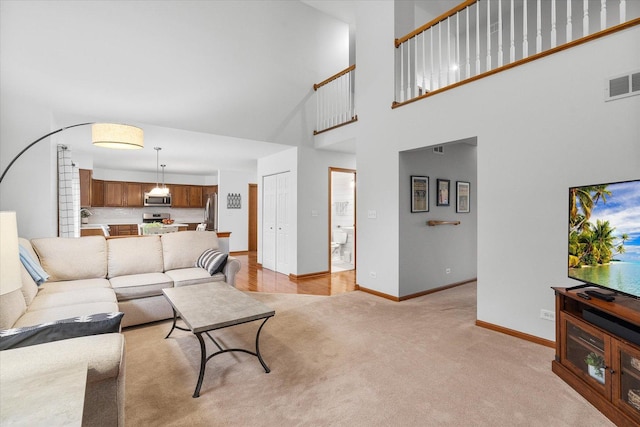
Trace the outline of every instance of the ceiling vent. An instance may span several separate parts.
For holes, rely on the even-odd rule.
[[[629,73],[609,78],[606,82],[605,87],[605,101],[609,101],[636,95],[640,95],[640,70]]]
[[[444,147],[442,146],[437,146],[433,148],[433,152],[437,154],[444,154]]]

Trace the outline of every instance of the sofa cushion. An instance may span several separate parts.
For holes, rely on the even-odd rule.
[[[107,273],[107,246],[104,236],[88,236],[77,238],[63,238],[59,237],[32,239],[31,242],[43,268],[50,276],[49,281],[61,281],[94,278],[105,278]]]
[[[37,325],[19,328],[14,328],[0,331],[0,350],[5,350],[23,347],[61,340],[86,336],[110,333],[116,333],[120,332],[120,325],[122,317],[125,313],[119,312],[114,313],[101,313],[85,316],[75,317]]]
[[[21,289],[26,305],[30,305],[33,300],[38,292],[38,286],[33,279],[26,269],[22,264],[21,266],[21,277],[22,285]]]
[[[194,231],[184,231],[176,233],[168,233],[161,236],[164,265],[164,271],[192,267],[200,255],[207,249],[219,249],[218,237],[216,233],[211,231]]]
[[[153,296],[162,295],[162,289],[173,287],[173,282],[170,277],[163,273],[146,273],[115,277],[110,279],[111,285],[116,294],[117,300],[120,301],[136,298],[141,298]]]
[[[99,302],[117,303],[115,292],[109,288],[87,288],[85,289],[79,289],[67,292],[54,292],[41,294],[37,296],[28,308],[29,311],[38,310],[49,308],[80,304]]]
[[[111,287],[109,280],[102,278],[97,279],[87,279],[71,281],[50,282],[46,282],[39,287],[38,295],[61,292],[66,292],[84,289],[91,289],[106,288],[110,289]]]
[[[76,304],[28,311],[19,318],[13,327],[31,326],[43,323],[52,322],[59,320],[73,317],[90,315],[98,313],[103,313],[116,312],[120,311],[117,303],[103,302],[93,302],[95,303]]]
[[[108,249],[108,279],[120,276],[133,275],[145,273],[161,273],[163,270],[162,248],[159,236],[155,235],[150,236],[125,238],[117,239],[109,239],[107,243]]]
[[[210,275],[216,274],[222,270],[226,262],[228,255],[217,250],[211,249],[207,249],[200,255],[194,266],[203,268],[208,271]]]
[[[0,295],[0,329],[8,329],[13,327],[16,322],[26,311],[26,306],[24,297],[20,289],[17,289],[4,295]]]
[[[185,286],[216,281],[225,281],[225,276],[221,273],[217,273],[212,276],[205,269],[198,267],[190,267],[192,268],[174,269],[164,273],[172,279],[175,287]]]

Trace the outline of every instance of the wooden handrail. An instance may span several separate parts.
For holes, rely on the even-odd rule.
[[[478,1],[476,0],[467,0],[454,8],[423,25],[415,30],[404,36],[395,40],[395,47],[397,48],[403,43],[428,29],[441,21],[446,19],[460,11],[472,5]]]
[[[313,85],[314,91],[317,91],[317,89],[344,75],[356,69],[356,65],[354,64],[319,83]]]
[[[458,221],[449,221],[433,220],[429,220],[428,222],[427,220],[427,225],[431,226],[446,225],[458,225],[462,222]]]

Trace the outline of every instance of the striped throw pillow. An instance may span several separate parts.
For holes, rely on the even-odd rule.
[[[221,271],[226,263],[229,254],[226,254],[214,249],[206,249],[200,256],[196,262],[195,266],[203,268],[207,270],[211,276]]]

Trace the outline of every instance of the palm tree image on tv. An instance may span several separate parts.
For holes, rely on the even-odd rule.
[[[585,266],[595,266],[608,264],[614,260],[614,256],[625,253],[625,244],[629,239],[628,234],[622,233],[618,235],[613,234],[616,229],[607,219],[597,219],[594,223],[590,221],[593,210],[599,203],[606,204],[608,199],[613,197],[613,193],[609,190],[606,185],[578,187],[570,189],[569,244],[569,268],[579,268]]]

